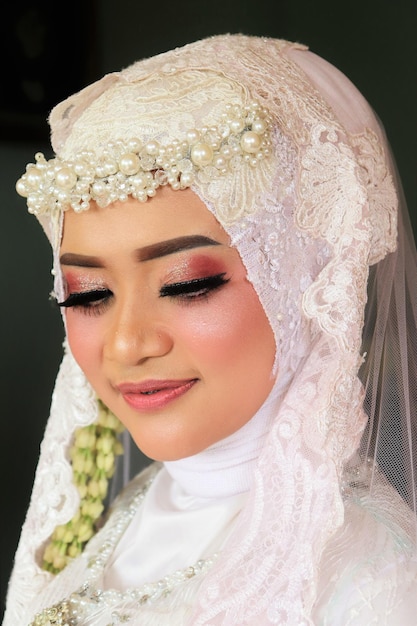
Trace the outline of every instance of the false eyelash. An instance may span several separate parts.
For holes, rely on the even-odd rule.
[[[94,303],[102,300],[113,294],[107,289],[101,289],[97,290],[84,292],[75,292],[70,294],[65,300],[61,302],[57,302],[58,307],[78,307],[78,306],[87,308]]]
[[[216,275],[200,278],[164,285],[160,290],[160,297],[184,297],[184,299],[192,299],[207,296],[212,291],[226,284],[230,279],[225,278],[225,273],[221,273]]]

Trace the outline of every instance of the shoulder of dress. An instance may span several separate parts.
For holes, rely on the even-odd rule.
[[[327,546],[321,560],[316,603],[314,613],[317,623],[337,626],[384,625],[401,624],[411,626],[410,615],[415,619],[415,599],[417,595],[417,551],[415,542],[407,527],[408,520],[411,513],[407,506],[391,488],[385,489],[374,497],[359,495],[345,502],[345,520]]]

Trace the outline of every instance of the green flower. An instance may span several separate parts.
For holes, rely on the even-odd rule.
[[[71,520],[66,524],[56,527],[45,549],[43,557],[43,569],[55,574],[62,570],[70,560],[78,556],[82,551],[86,543],[96,532],[96,523],[104,511],[104,506],[103,502],[107,495],[109,479],[114,475],[116,457],[123,453],[123,447],[117,436],[125,429],[120,422],[107,408],[99,399],[99,413],[98,418],[94,424],[76,430],[73,443],[70,452],[73,474],[73,481],[77,488],[80,498],[79,509]]]

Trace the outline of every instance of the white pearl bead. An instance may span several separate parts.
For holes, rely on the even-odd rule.
[[[227,165],[227,161],[225,157],[221,155],[217,155],[214,159],[213,162],[214,166],[219,169],[222,169],[226,167]]]
[[[27,193],[26,191],[26,187],[22,179],[19,179],[16,184],[16,188],[15,186],[17,193],[21,196],[26,197]]]
[[[253,121],[252,126],[252,130],[258,134],[260,135],[264,133],[266,129],[266,125],[264,121],[265,120],[257,119]]]
[[[237,120],[232,120],[230,124],[231,129],[235,134],[242,132],[242,131],[244,128],[244,124],[243,120],[239,120],[241,119]]]
[[[106,185],[101,181],[97,181],[91,186],[92,195],[96,196],[100,196],[103,195],[106,190]]]
[[[187,139],[190,144],[194,144],[198,142],[200,138],[200,134],[196,129],[192,129],[188,131],[186,135]]]
[[[122,156],[119,161],[119,165],[120,171],[126,175],[130,176],[136,174],[139,170],[140,164],[140,160],[138,156],[132,152],[131,153],[127,153]]]
[[[198,143],[192,147],[191,154],[191,159],[195,164],[199,166],[203,166],[207,165],[212,162],[213,156],[213,150],[208,144],[204,143]]]
[[[145,149],[148,155],[154,156],[158,154],[159,150],[159,143],[156,141],[151,141],[146,144]]]
[[[103,168],[105,173],[105,176],[108,176],[116,174],[118,170],[118,166],[116,161],[114,160],[108,160],[103,164]]]
[[[138,174],[132,178],[131,183],[134,188],[140,190],[138,189],[143,189],[146,187],[147,183],[147,179],[145,176]]]
[[[227,145],[222,146],[222,147],[220,150],[221,154],[227,159],[229,159],[232,155],[232,151],[229,145],[225,144]]]
[[[34,187],[34,188],[38,186],[42,182],[43,178],[42,174],[36,169],[38,168],[31,168],[26,175],[29,186]]]
[[[252,154],[258,152],[261,145],[261,140],[260,136],[256,133],[252,131],[246,131],[241,138],[240,144],[243,151]]]
[[[181,175],[180,179],[181,187],[183,188],[188,187],[192,185],[195,179],[194,173],[192,172],[183,172]]]
[[[74,165],[73,169],[75,173],[76,173],[78,177],[82,177],[86,172],[86,167],[83,163],[77,162]]]
[[[88,198],[89,196],[89,191],[90,187],[89,184],[84,181],[82,183],[78,184],[77,185],[75,191],[80,195],[82,199]],[[98,181],[96,182],[100,182],[102,181]]]
[[[27,202],[30,212],[34,213],[37,209],[41,208],[40,207],[38,200],[36,196],[30,195],[28,198]]]
[[[71,169],[63,167],[57,173],[55,178],[57,186],[63,189],[71,189],[75,185],[77,181],[77,177],[75,173]]]
[[[132,138],[128,143],[129,150],[132,152],[137,153],[141,150],[142,146],[142,143],[140,139],[136,138]]]
[[[62,190],[59,190],[57,194],[57,200],[62,204],[68,204],[69,202],[70,196],[66,191]]]

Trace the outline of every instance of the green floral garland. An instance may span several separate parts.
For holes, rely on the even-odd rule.
[[[44,551],[42,568],[54,574],[59,573],[72,559],[80,554],[88,540],[93,536],[97,528],[97,521],[100,517],[104,509],[104,501],[107,495],[109,480],[114,475],[116,456],[123,453],[123,447],[119,439],[119,434],[124,430],[123,426],[112,412],[99,400],[99,416],[95,423],[76,430],[73,445],[70,451],[74,483],[77,487],[80,495],[80,506],[74,517],[68,523],[56,527],[49,542]]]

